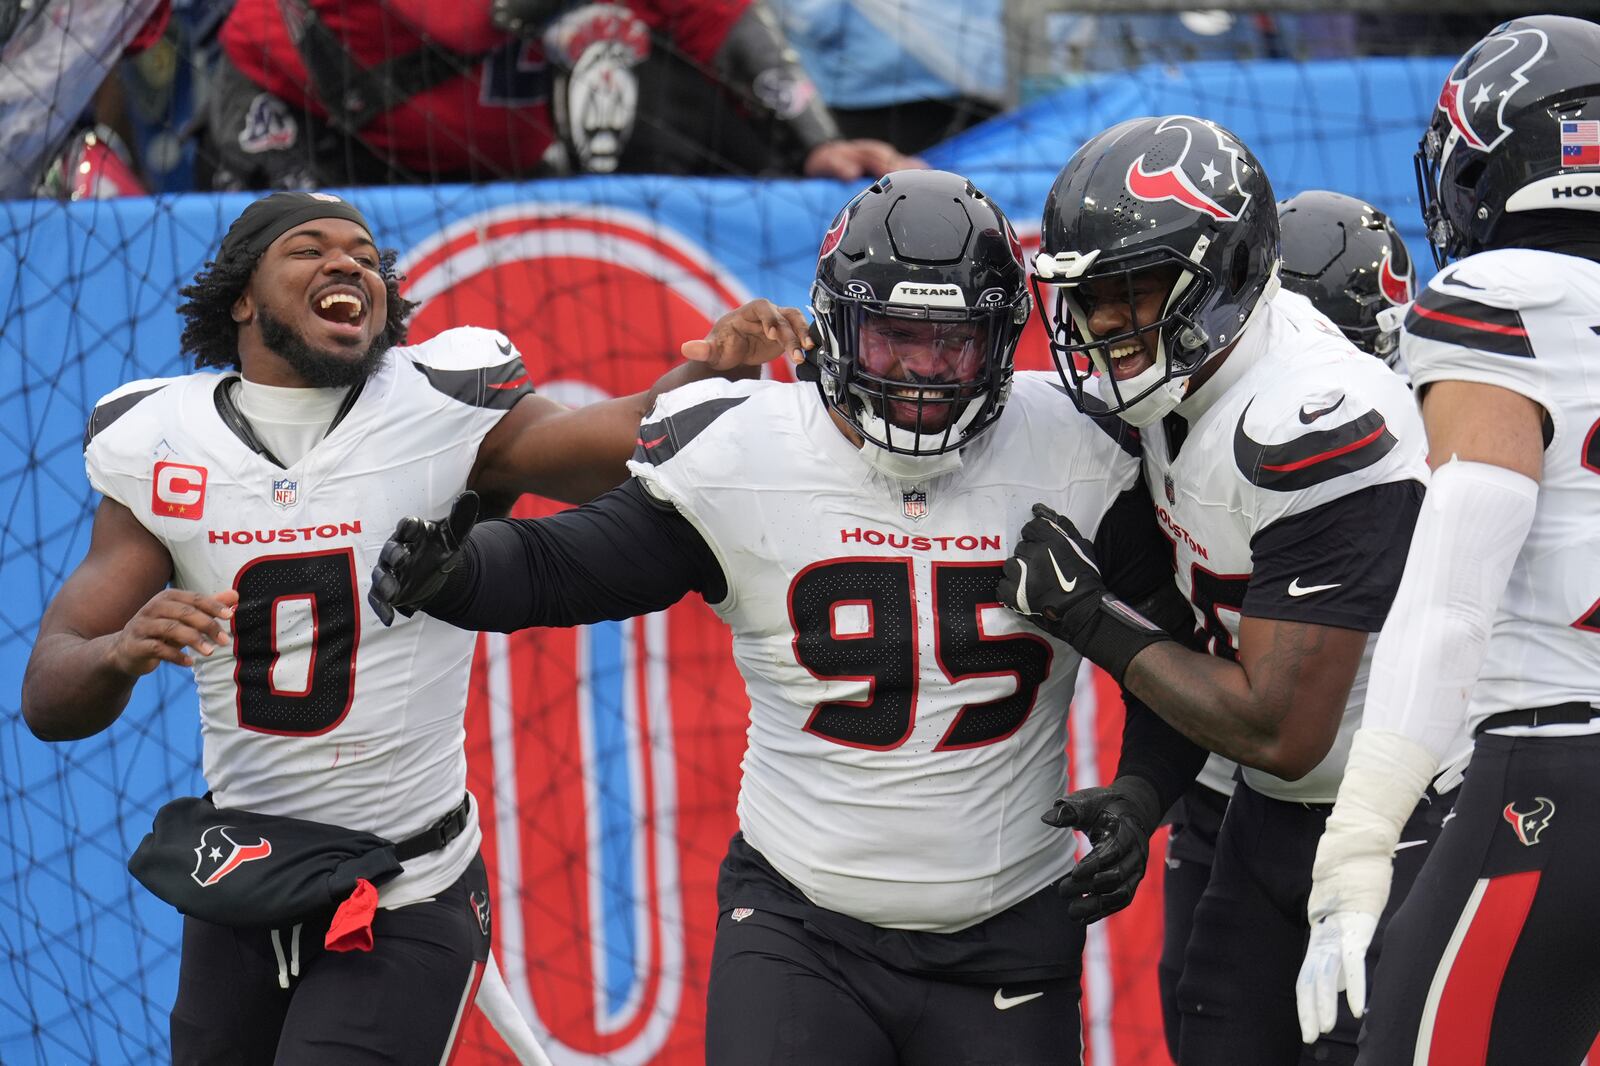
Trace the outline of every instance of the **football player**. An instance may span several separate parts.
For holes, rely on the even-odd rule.
[[[1293,987],[1308,933],[1299,916],[1310,887],[1310,865],[1360,712],[1371,648],[1393,598],[1426,478],[1423,430],[1409,392],[1394,373],[1356,349],[1299,295],[1279,295],[1279,222],[1269,181],[1255,157],[1231,132],[1203,119],[1176,115],[1128,120],[1090,139],[1062,169],[1045,207],[1035,283],[1057,364],[1070,394],[1087,412],[1109,411],[1139,431],[1146,481],[1204,652],[1161,640],[1119,659],[1107,653],[1146,638],[1147,629],[1105,604],[1095,548],[1069,524],[1026,530],[1000,588],[1008,603],[1106,668],[1149,707],[1202,746],[1242,766],[1216,841],[1215,865],[1194,914],[1178,986],[1179,1060],[1186,1065],[1295,1062],[1301,1053]],[[1353,1020],[1311,1054],[1315,1061],[1352,1061],[1356,1029]]]
[[[280,192],[250,204],[227,231],[216,258],[185,290],[183,346],[208,373],[127,383],[95,407],[84,438],[88,479],[101,495],[88,553],[47,607],[24,679],[22,710],[32,732],[47,741],[86,738],[112,725],[138,679],[165,661],[193,669],[200,697],[204,777],[218,807],[305,819],[377,834],[417,854],[379,891],[371,951],[325,951],[329,915],[281,929],[223,927],[187,917],[170,1034],[175,1063],[441,1062],[482,974],[489,946],[488,898],[475,805],[467,792],[463,721],[474,637],[421,616],[387,629],[362,611],[366,577],[395,519],[413,510],[444,506],[468,485],[506,502],[524,490],[579,501],[618,483],[650,395],[632,395],[572,412],[533,392],[519,354],[506,337],[489,329],[455,328],[413,347],[405,344],[410,302],[400,296],[392,252],[379,250],[359,209],[329,193]],[[698,354],[720,363],[725,356],[777,354],[768,334],[794,341],[793,323],[764,302],[725,316]],[[657,389],[705,375],[693,363],[667,375]]]
[[[1415,297],[1414,266],[1404,242],[1388,216],[1367,202],[1332,191],[1308,190],[1278,204],[1282,246],[1282,288],[1305,295],[1354,345],[1399,370],[1398,341],[1403,308]]]
[[[1302,972],[1300,1008],[1307,1039],[1326,1029],[1342,986],[1356,1014],[1364,1007],[1366,942],[1389,893],[1391,856],[1403,856],[1399,826],[1428,779],[1451,758],[1458,734],[1473,737],[1468,771],[1451,819],[1390,928],[1375,978],[1360,1060],[1366,1066],[1420,1062],[1478,1064],[1578,1063],[1600,1032],[1600,971],[1592,958],[1600,923],[1592,896],[1600,871],[1591,815],[1600,799],[1600,378],[1600,245],[1593,212],[1600,208],[1600,26],[1573,17],[1537,16],[1505,22],[1467,52],[1450,73],[1417,155],[1425,225],[1440,270],[1407,313],[1401,345],[1422,403],[1434,472],[1398,597],[1378,644],[1367,711],[1317,857],[1308,914],[1315,927]]]
[[[1146,711],[1131,706],[1116,780],[1035,817],[1064,791],[1067,710],[1081,658],[999,607],[997,587],[1008,542],[1041,498],[1036,524],[1073,521],[1106,550],[1108,581],[1135,602],[1163,598],[1186,622],[1187,607],[1174,595],[1127,427],[1083,416],[1060,397],[1052,374],[1013,373],[1013,352],[1031,307],[1017,238],[997,206],[963,177],[935,170],[891,173],[847,203],[823,238],[811,301],[820,337],[814,382],[708,382],[663,396],[641,427],[630,483],[587,506],[546,519],[471,524],[469,497],[444,521],[406,520],[386,548],[371,594],[379,611],[421,609],[456,625],[503,631],[640,615],[697,591],[728,623],[751,705],[738,826],[719,875],[719,919],[708,992],[707,1061],[715,1066],[780,1061],[852,1066],[990,1061],[1019,1065],[1080,1061],[1079,976],[1085,921],[1125,905],[1143,869],[1150,830],[1198,769],[1204,753]],[[1098,847],[1074,870],[1072,837],[1055,826],[1085,826]]]
[[[1278,204],[1282,246],[1281,288],[1306,296],[1354,345],[1400,371],[1397,349],[1401,308],[1413,298],[1414,272],[1405,245],[1387,216],[1365,202],[1342,194],[1312,189]],[[1195,783],[1168,815],[1170,830],[1163,879],[1163,943],[1158,968],[1164,1032],[1170,1056],[1178,1056],[1179,1019],[1176,991],[1191,928],[1193,912],[1208,880],[1220,824],[1232,787],[1233,763],[1214,755]]]

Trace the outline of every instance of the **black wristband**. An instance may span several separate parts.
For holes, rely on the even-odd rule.
[[[1095,612],[1081,630],[1078,639],[1072,642],[1084,656],[1107,672],[1121,685],[1131,660],[1147,647],[1173,638],[1115,597],[1104,593]]]

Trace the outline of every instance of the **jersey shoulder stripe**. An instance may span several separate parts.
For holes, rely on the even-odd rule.
[[[1252,438],[1244,427],[1253,399],[1241,413],[1234,432],[1233,445],[1235,461],[1242,474],[1254,485],[1269,490],[1287,492],[1305,489],[1373,465],[1390,453],[1397,443],[1382,414],[1375,408],[1330,429],[1311,432],[1280,444],[1263,444]]]
[[[633,459],[638,462],[659,466],[670,460],[692,440],[710,426],[715,419],[749,399],[748,395],[707,400],[640,426]]]
[[[1416,337],[1517,358],[1534,358],[1534,353],[1522,315],[1517,309],[1493,306],[1465,296],[1426,288],[1408,311],[1404,325],[1407,332]]]
[[[467,406],[500,411],[508,410],[520,399],[534,390],[520,354],[510,339],[498,331],[474,327],[457,327],[446,330],[424,342],[397,351],[397,356],[410,362],[439,393]]]
[[[412,364],[436,390],[465,405],[494,410],[509,410],[524,396],[534,391],[520,355],[494,366],[455,370],[438,368],[419,361]]]
[[[112,424],[143,400],[167,387],[168,383],[163,383],[149,388],[113,396],[100,402],[92,411],[86,425],[82,446],[86,452],[94,437]]]

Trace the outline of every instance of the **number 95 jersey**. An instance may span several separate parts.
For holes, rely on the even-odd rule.
[[[1000,606],[995,590],[1001,568],[1034,502],[1047,501],[1092,538],[1118,493],[1136,484],[1139,461],[1056,390],[1053,376],[1018,373],[1009,403],[995,425],[962,451],[960,468],[914,484],[891,479],[874,469],[838,430],[812,384],[702,382],[663,396],[643,424],[632,469],[653,495],[674,505],[711,545],[727,581],[727,596],[713,607],[733,630],[733,650],[751,705],[738,810],[746,840],[815,904],[878,926],[951,932],[982,921],[1039,891],[1072,868],[1073,837],[1043,824],[1039,816],[1066,787],[1065,730],[1079,656]]]
[[[194,662],[202,716],[203,771],[218,806],[303,818],[372,832],[397,841],[419,832],[459,803],[465,789],[464,710],[475,635],[419,614],[384,628],[365,600],[378,553],[401,516],[445,514],[466,483],[482,438],[529,388],[520,357],[500,333],[466,328],[447,331],[424,343],[392,351],[320,442],[296,463],[282,467],[244,439],[252,435],[227,396],[239,377],[206,373],[128,383],[97,404],[85,436],[86,468],[93,488],[129,509],[173,557],[173,586],[208,595],[233,587],[241,596],[232,621],[232,644]],[[443,849],[414,859],[380,893],[386,907],[427,897],[453,882],[478,850],[476,813],[469,828]]]

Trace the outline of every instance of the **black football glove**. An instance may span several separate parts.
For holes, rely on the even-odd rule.
[[[1162,815],[1155,787],[1143,779],[1129,776],[1117,778],[1109,787],[1081,789],[1057,800],[1051,810],[1042,815],[1043,822],[1059,828],[1084,830],[1093,848],[1056,887],[1068,901],[1068,916],[1089,924],[1127,907],[1144,875],[1148,858],[1149,840]]]
[[[409,617],[444,585],[447,575],[461,564],[461,545],[476,522],[479,510],[479,497],[469,490],[456,497],[447,520],[437,521],[410,516],[400,520],[394,533],[384,546],[372,574],[368,601],[385,626],[391,625],[395,610]]]
[[[1033,505],[1034,517],[1022,528],[1021,539],[1005,564],[996,589],[1002,603],[1032,620],[1038,627],[1066,642],[1121,683],[1129,663],[1145,646],[1172,638],[1121,601],[1107,593],[1091,544],[1080,534],[1071,521],[1042,503]]]

